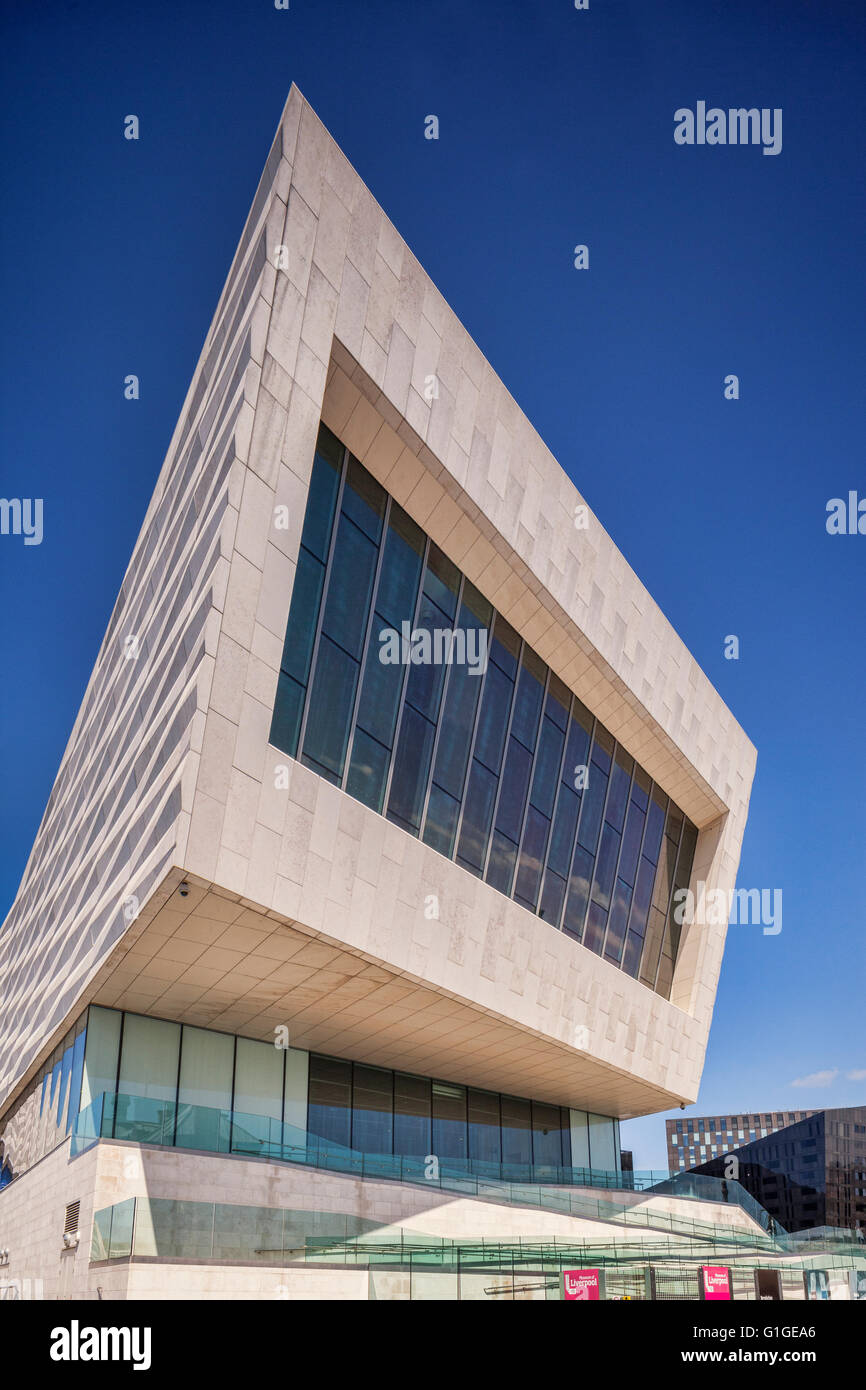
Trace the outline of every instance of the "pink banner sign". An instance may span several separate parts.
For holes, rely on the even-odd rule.
[[[600,1278],[598,1269],[574,1270],[564,1271],[564,1297],[566,1301],[587,1301],[600,1299]]]
[[[702,1291],[704,1300],[731,1300],[730,1277],[730,1272],[727,1267],[701,1266]]]

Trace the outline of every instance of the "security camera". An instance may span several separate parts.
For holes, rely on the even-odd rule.
[[[187,896],[189,891],[189,887],[188,883],[184,881],[180,884],[179,888],[179,892],[181,896]]]

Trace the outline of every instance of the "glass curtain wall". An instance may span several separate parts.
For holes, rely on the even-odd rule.
[[[82,1014],[6,1116],[0,1141],[0,1189],[63,1142],[70,1133],[79,1108],[84,1068],[86,1014]]]
[[[309,1130],[325,1150],[329,1143],[371,1154],[392,1154],[423,1158],[431,1154],[444,1161],[470,1161],[527,1170],[530,1165],[559,1168],[572,1166],[570,1111],[565,1108],[311,1053],[309,1076]],[[614,1120],[605,1119],[611,1137],[614,1133]],[[613,1158],[609,1165],[611,1172],[619,1168]]]
[[[248,1140],[251,1151],[269,1140],[273,1129],[287,1123],[297,1130],[299,1117],[306,1120],[308,1056],[306,1052],[169,1021],[93,1006],[88,1011],[81,1108],[98,1107],[96,1119],[118,1138],[139,1138],[142,1124],[150,1124],[162,1143],[221,1152]]]
[[[604,1116],[589,1116],[550,1104],[336,1058],[307,1053],[197,1027],[91,1006],[83,1055],[82,1109],[108,1092],[105,1110],[115,1137],[140,1138],[142,1124],[156,1124],[161,1138],[152,1141],[211,1151],[228,1151],[228,1124],[232,1127],[231,1143],[249,1144],[250,1153],[277,1134],[283,1121],[293,1127],[301,1142],[365,1153],[507,1165],[518,1178],[528,1167],[591,1167],[615,1171],[619,1168],[616,1121]],[[574,1143],[578,1115],[587,1137]]]
[[[324,425],[316,449],[270,736],[270,742],[641,982],[669,999],[680,934],[673,915],[675,890],[689,885],[697,835],[694,825]]]
[[[310,1143],[367,1153],[505,1165],[518,1179],[529,1167],[619,1169],[617,1121],[540,1102],[273,1045],[201,1028],[91,1005],[20,1103],[27,1117],[27,1147],[4,1144],[3,1182],[30,1165],[70,1134],[79,1111],[93,1107],[96,1133],[139,1141],[144,1125],[153,1141],[216,1153],[240,1146],[255,1152],[287,1124],[291,1142]]]

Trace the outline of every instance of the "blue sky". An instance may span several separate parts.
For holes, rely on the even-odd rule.
[[[290,84],[296,81],[760,750],[738,883],[783,890],[783,932],[772,937],[751,926],[730,929],[700,1099],[695,1113],[863,1103],[866,1086],[864,867],[864,622],[866,536],[828,536],[826,502],[853,489],[866,498],[863,226],[866,12],[846,2],[592,0],[584,13],[567,0],[511,5],[465,0],[421,4],[294,0],[285,12],[265,0],[132,6],[46,2],[3,6],[3,201],[2,496],[44,498],[44,540],[38,547],[0,536],[3,788],[0,827],[0,905],[11,903]],[[773,158],[754,147],[676,146],[673,112],[701,101],[721,107],[783,108],[783,151]],[[623,1127],[640,1167],[664,1165],[663,1123],[655,1116]],[[123,400],[123,377],[140,375],[141,400]],[[141,140],[123,140],[123,117],[140,116]],[[739,375],[740,400],[722,398],[726,374]],[[575,244],[589,245],[589,270],[573,269]],[[740,660],[723,659],[726,635],[740,637]],[[439,116],[440,140],[424,140],[426,115]],[[824,1084],[792,1085],[816,1073],[834,1073]]]

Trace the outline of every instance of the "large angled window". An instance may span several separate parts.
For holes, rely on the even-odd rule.
[[[681,931],[673,916],[674,893],[689,885],[698,829],[336,438],[322,425],[315,454],[270,736],[273,744],[645,985],[669,999]],[[432,1122],[457,1145],[452,1096],[433,1098]],[[407,1094],[396,1111],[408,1134],[426,1125]],[[377,1106],[363,1105],[355,1123],[375,1127]],[[471,1142],[485,1144],[483,1121],[469,1119]]]

